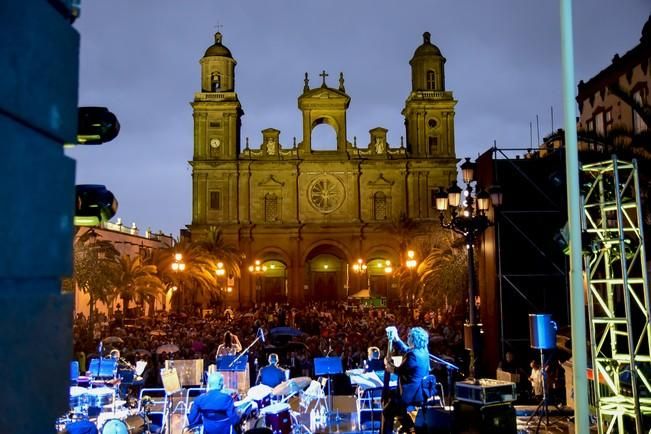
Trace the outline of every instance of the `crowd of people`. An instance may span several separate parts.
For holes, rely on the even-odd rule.
[[[433,369],[440,382],[445,384],[447,372],[444,366],[432,366],[428,354],[432,354],[462,368],[459,374],[463,377],[467,364],[462,335],[464,314],[451,309],[435,312],[411,307],[388,309],[336,302],[318,302],[298,308],[276,303],[265,303],[241,310],[228,307],[198,315],[158,312],[156,316],[124,319],[118,315],[111,320],[101,319],[93,328],[82,314],[74,322],[74,355],[82,372],[87,369],[89,360],[102,356],[116,359],[118,367],[145,365],[139,387],[162,387],[160,371],[167,360],[203,359],[205,369],[222,356],[235,356],[247,348],[251,385],[262,384],[273,388],[286,378],[315,377],[315,357],[340,357],[343,369],[386,370],[397,375],[400,387],[392,391],[388,405],[384,405],[381,432],[392,433],[394,416],[408,425],[410,419],[405,417],[407,406],[419,402],[423,395],[423,380]],[[530,388],[524,396],[538,401],[542,394],[542,374],[546,373],[549,403],[558,404],[562,401],[562,384],[556,380],[562,375],[559,362],[550,359],[542,369],[536,360],[530,363],[530,376],[525,376],[525,369],[516,362],[512,353],[507,353],[498,369],[514,374],[521,380],[520,394],[524,383]],[[215,372],[207,377],[208,389],[189,416],[190,426],[210,423],[210,414],[219,409],[227,415],[222,422],[232,426],[241,415],[233,413],[232,397],[224,386],[224,375]],[[397,368],[383,359],[389,340],[397,352],[405,354],[402,364]],[[407,338],[407,345],[401,338]]]
[[[133,365],[138,360],[146,360],[148,367],[143,375],[144,387],[161,387],[161,381],[158,373],[166,360],[203,359],[205,367],[215,362],[216,356],[237,353],[258,338],[258,342],[250,348],[248,357],[253,385],[257,370],[266,364],[268,355],[273,352],[279,355],[279,365],[289,370],[291,377],[314,375],[313,359],[317,357],[332,356],[341,357],[344,370],[363,367],[369,345],[381,348],[383,353],[387,346],[387,326],[396,326],[400,335],[406,336],[408,328],[419,324],[430,334],[429,348],[431,352],[463,366],[466,357],[461,334],[463,317],[451,310],[438,312],[407,308],[389,310],[337,302],[312,303],[300,308],[278,303],[265,303],[241,310],[229,307],[200,316],[160,312],[154,317],[144,317],[132,320],[117,317],[112,320],[97,321],[99,325],[90,331],[86,318],[79,314],[74,323],[74,358],[79,361],[82,373],[87,367],[90,359],[98,356],[99,341],[105,342],[107,351],[113,348],[119,349],[123,358]],[[261,332],[266,338],[261,341]]]

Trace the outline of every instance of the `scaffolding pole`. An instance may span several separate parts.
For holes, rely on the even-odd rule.
[[[575,81],[574,70],[572,12],[572,0],[560,0],[561,43],[563,99],[566,152],[566,168],[568,211],[568,218],[570,237],[570,295],[571,317],[571,337],[573,344],[573,375],[575,403],[575,433],[589,434],[589,414],[587,376],[586,334],[583,287],[581,241],[581,204],[579,192],[579,174],[576,123]]]

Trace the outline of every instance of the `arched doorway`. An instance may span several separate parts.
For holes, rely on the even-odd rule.
[[[288,301],[288,272],[286,263],[282,260],[273,258],[275,259],[256,259],[248,268],[252,291],[252,298],[255,303],[266,302],[284,302]]]
[[[394,267],[389,259],[383,257],[369,260],[367,266],[368,278],[370,286],[370,296],[389,299],[390,297],[390,289],[393,282],[393,275]]]
[[[261,280],[261,297],[262,301],[271,302],[287,302],[287,267],[282,261],[276,260],[268,260],[263,263],[266,269]]]
[[[305,283],[305,300],[323,301],[340,299],[346,297],[346,256],[338,247],[331,245],[321,245],[313,249],[306,258],[306,264],[305,268],[306,274]]]

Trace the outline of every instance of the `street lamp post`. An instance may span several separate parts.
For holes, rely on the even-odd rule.
[[[360,257],[354,265],[353,263],[353,272],[359,277],[357,278],[358,284],[358,290],[362,290],[361,278],[362,274],[366,272],[367,268],[367,266],[365,262],[364,262]],[[369,296],[370,294],[370,282],[368,286],[369,292]]]
[[[223,279],[226,273],[226,271],[224,267],[224,263],[220,261],[217,261],[215,272],[217,276],[217,281],[219,286],[220,296],[223,296],[224,289],[222,283],[223,283],[222,279]]]
[[[259,303],[261,296],[261,290],[262,290],[260,282],[260,276],[266,272],[267,268],[265,265],[262,265],[260,260],[256,259],[253,264],[248,267],[249,272],[253,274],[255,277],[256,294],[255,301]]]
[[[386,296],[386,307],[388,307],[389,301],[389,295],[390,287],[392,283],[392,279],[391,279],[393,271],[393,268],[390,260],[386,260],[385,263],[384,271],[386,276],[387,276],[387,280],[386,285],[387,285]]]
[[[181,253],[175,253],[174,257],[174,261],[171,265],[172,270],[176,273],[183,273],[186,267],[186,264],[182,262],[183,257]],[[179,292],[178,298],[181,299],[182,295],[182,292],[180,291],[181,287],[181,280],[179,277],[178,282],[177,289]],[[170,301],[171,303],[171,298]]]
[[[406,266],[409,271],[409,286],[411,294],[411,298],[412,318],[413,314],[415,305],[416,285],[414,285],[414,278],[413,273],[417,265],[417,261],[415,258],[415,252],[412,250],[407,250],[407,259],[405,263]]]
[[[477,340],[479,340],[480,328],[476,311],[476,279],[474,265],[474,247],[476,239],[492,224],[486,215],[492,201],[493,207],[500,207],[502,199],[501,190],[497,186],[490,188],[490,194],[483,190],[477,192],[477,185],[474,190],[471,185],[475,180],[475,164],[468,157],[461,166],[463,178],[466,187],[463,191],[454,182],[447,192],[441,187],[435,196],[436,209],[440,212],[440,223],[442,227],[453,231],[463,236],[467,250],[469,283],[468,288],[468,303],[469,317],[465,325],[464,341],[470,354],[469,379],[476,379]],[[449,221],[445,221],[445,210],[449,210],[450,216]]]

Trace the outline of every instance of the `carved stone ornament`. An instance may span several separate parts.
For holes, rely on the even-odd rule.
[[[313,180],[310,184],[307,191],[309,202],[313,207],[323,214],[327,214],[333,212],[341,206],[344,200],[345,190],[341,181],[337,178],[331,175],[322,175]]]

